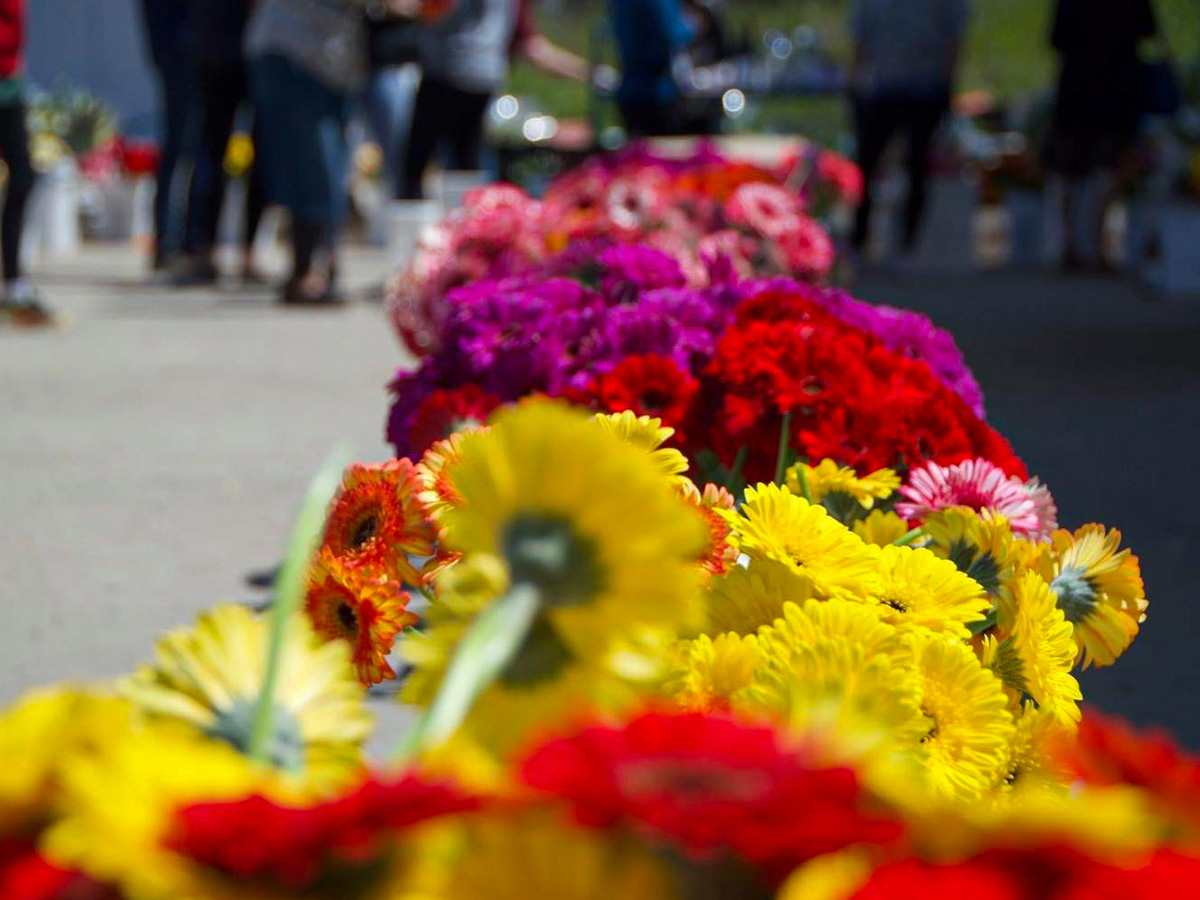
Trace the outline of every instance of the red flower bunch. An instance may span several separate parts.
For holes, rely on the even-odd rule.
[[[369,778],[342,797],[312,806],[286,806],[256,795],[233,801],[197,804],[178,810],[168,846],[199,864],[232,879],[265,882],[286,890],[306,892],[318,888],[328,876],[335,887],[356,881],[346,877],[348,870],[367,877],[381,874],[398,838],[408,829],[430,819],[476,809],[481,802],[448,785],[431,783],[411,775],[390,782]]]
[[[617,728],[598,724],[540,746],[521,763],[521,777],[531,787],[566,799],[580,822],[597,827],[629,826],[674,843],[692,855],[705,856],[728,851],[773,877],[783,876],[802,860],[851,845],[891,843],[901,837],[901,826],[891,818],[871,813],[852,770],[809,765],[801,756],[783,747],[778,732],[771,728],[746,725],[721,716],[648,712]]]
[[[992,850],[962,862],[939,864],[907,858],[881,866],[846,900],[907,900],[918,897],[928,900],[1104,900],[1157,900],[1161,898],[1194,896],[1200,880],[1200,860],[1162,851],[1145,860],[1136,860],[1127,865],[1102,862],[1069,847],[1042,847],[1026,850]]]
[[[770,477],[785,414],[791,417],[790,445],[809,459],[831,458],[865,473],[881,467],[906,468],[931,460],[945,464],[980,455],[1009,473],[1025,477],[1024,467],[1001,436],[977,418],[958,395],[941,383],[926,364],[888,349],[877,339],[840,321],[804,297],[788,292],[767,292],[747,300],[737,309],[735,324],[722,335],[708,369],[707,399],[720,410],[707,437],[723,460],[732,460],[743,446],[747,448],[746,472],[752,479]]]
[[[41,855],[29,841],[18,839],[0,839],[0,897],[4,900],[118,900],[118,895],[112,890],[79,873],[60,868]]]

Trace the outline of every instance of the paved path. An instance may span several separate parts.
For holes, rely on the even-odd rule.
[[[361,458],[382,459],[386,380],[403,357],[377,305],[327,311],[280,309],[267,291],[169,291],[146,286],[140,259],[126,248],[88,248],[76,258],[43,268],[36,278],[46,297],[70,317],[67,331],[38,333],[0,330],[0,604],[0,702],[41,681],[118,674],[149,653],[155,634],[220,599],[246,599],[243,573],[276,561],[307,478],[338,441],[350,441]],[[381,280],[386,267],[379,254],[357,253],[348,262],[351,285]]]
[[[102,247],[39,273],[42,289],[73,318],[69,331],[43,334],[0,332],[0,702],[37,682],[114,675],[148,655],[155,634],[220,599],[247,599],[242,574],[276,559],[308,475],[337,441],[350,440],[362,458],[383,458],[384,384],[403,356],[375,305],[328,312],[287,311],[271,305],[267,293],[169,292],[145,287],[132,252]],[[1196,470],[1200,431],[1200,302],[1144,302],[1120,282],[1017,273],[864,278],[856,291],[863,297],[921,308],[955,332],[987,391],[991,416],[1054,491],[1067,525],[1096,520],[1120,526],[1141,556],[1153,606],[1144,634],[1115,668],[1083,675],[1084,695],[1106,707],[1168,725],[1200,748],[1197,559],[1200,537],[1200,490]],[[360,284],[379,280],[387,267],[378,254],[358,253],[346,268]]]

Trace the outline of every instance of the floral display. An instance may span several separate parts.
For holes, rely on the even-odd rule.
[[[690,282],[678,260],[647,241],[571,241],[519,274],[486,278],[454,290],[433,351],[395,382],[390,434],[400,455],[381,463],[330,462],[312,481],[267,611],[222,604],[159,640],[140,669],[111,683],[38,689],[0,713],[0,897],[24,900],[514,900],[529,898],[824,900],[1086,900],[1193,896],[1200,881],[1200,761],[1159,732],[1144,732],[1083,706],[1089,668],[1117,665],[1145,623],[1149,607],[1138,561],[1116,530],[1097,523],[1062,529],[1053,495],[983,416],[981,394],[950,337],[919,315],[870,306],[838,291],[779,276]],[[371,703],[405,705],[398,742],[374,731]],[[743,196],[742,217],[790,220],[770,192]],[[690,178],[767,185],[724,168],[681,171]]]
[[[598,157],[559,177],[540,201],[509,185],[492,186],[469,193],[464,206],[424,236],[415,257],[398,276],[390,289],[389,308],[395,327],[415,354],[425,354],[438,343],[438,326],[454,304],[447,294],[454,287],[482,279],[520,275],[556,256],[560,266],[573,259],[590,258],[602,249],[636,242],[658,251],[674,260],[656,286],[706,286],[729,269],[744,276],[778,274],[818,283],[826,279],[835,261],[834,246],[821,220],[837,203],[855,203],[862,190],[861,176],[854,164],[836,154],[806,146],[773,168],[727,159],[706,145],[685,158],[667,158],[638,147],[612,157]]]

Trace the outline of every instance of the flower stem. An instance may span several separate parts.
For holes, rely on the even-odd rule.
[[[895,540],[893,544],[897,546],[909,546],[924,536],[925,533],[923,527],[918,527],[911,530],[901,537]]]
[[[492,604],[477,618],[459,644],[434,700],[402,738],[396,749],[397,761],[406,763],[426,748],[440,744],[451,737],[465,719],[478,696],[496,680],[519,652],[534,623],[542,601],[539,590],[531,584],[516,584],[504,597]]]
[[[804,465],[797,465],[795,468],[801,491],[801,494],[806,501],[811,504],[813,501],[811,492],[804,469]]]
[[[287,554],[276,583],[276,594],[272,605],[266,665],[261,688],[255,705],[248,744],[248,754],[254,761],[267,762],[270,748],[274,714],[274,695],[281,667],[284,638],[289,620],[300,604],[309,563],[320,541],[329,502],[337,490],[344,470],[351,458],[350,448],[343,444],[330,454],[309,485],[300,513],[290,533]]]
[[[784,481],[790,440],[790,434],[792,418],[792,414],[790,410],[784,414],[780,432],[774,482],[781,485]]]

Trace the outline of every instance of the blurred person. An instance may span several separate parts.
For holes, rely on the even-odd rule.
[[[177,175],[189,152],[189,121],[191,117],[193,77],[191,61],[192,41],[190,17],[191,7],[188,0],[142,0],[144,26],[152,66],[159,81],[160,157],[156,178],[153,218],[154,236],[153,269],[165,269],[173,255],[182,248],[186,189]]]
[[[199,112],[199,139],[188,199],[182,258],[172,274],[176,284],[214,283],[218,275],[214,257],[218,239],[219,218],[228,182],[225,169],[225,157],[239,109],[248,104],[250,97],[249,77],[242,47],[253,0],[189,0],[192,7],[195,72]],[[266,204],[262,164],[255,162],[246,175],[245,226],[240,273],[244,282],[260,281],[253,257],[254,238]]]
[[[1151,0],[1057,0],[1050,41],[1061,57],[1061,65],[1051,129],[1045,150],[1045,162],[1050,169],[1063,175],[1064,268],[1077,269],[1085,262],[1075,221],[1083,180],[1098,171],[1108,177],[1109,200],[1118,191],[1124,170],[1129,169],[1143,107],[1144,75],[1138,52],[1141,42],[1156,35],[1157,29]],[[1109,203],[1099,204],[1100,216],[1092,225],[1095,230],[1095,248],[1102,248],[1103,217]]]
[[[447,168],[458,170],[480,169],[485,115],[493,95],[507,78],[511,57],[520,56],[548,73],[580,81],[586,80],[590,71],[586,61],[549,41],[537,27],[530,0],[459,0],[457,8],[442,20],[430,26],[421,43],[422,80],[418,90],[398,195],[402,199],[423,199],[423,176],[440,143],[448,144]]]
[[[633,138],[687,133],[687,123],[681,105],[681,93],[673,72],[674,61],[686,50],[697,34],[680,0],[609,0],[622,75],[616,94],[617,103],[628,132]]]
[[[926,200],[929,150],[940,123],[948,110],[969,12],[967,0],[854,0],[850,13],[853,59],[849,80],[856,129],[857,160],[864,177],[864,193],[857,212],[852,242],[855,251],[861,254],[867,245],[874,196],[872,185],[888,143],[896,136],[905,136],[908,188],[902,232],[902,250],[908,255],[916,245]]]
[[[291,212],[292,272],[282,288],[281,301],[291,304],[336,304],[344,301],[337,288],[338,247],[347,209],[348,148],[346,130],[353,100],[365,85],[368,76],[364,28],[368,0],[257,0],[247,32],[246,46],[262,145],[260,154],[270,202],[286,207]]]
[[[53,322],[53,314],[42,304],[33,288],[23,276],[21,268],[21,245],[27,201],[37,179],[31,161],[26,120],[25,84],[26,0],[0,0],[0,152],[8,168],[8,182],[0,220],[0,257],[3,269],[3,295],[0,299],[0,317],[19,325],[45,325]]]

